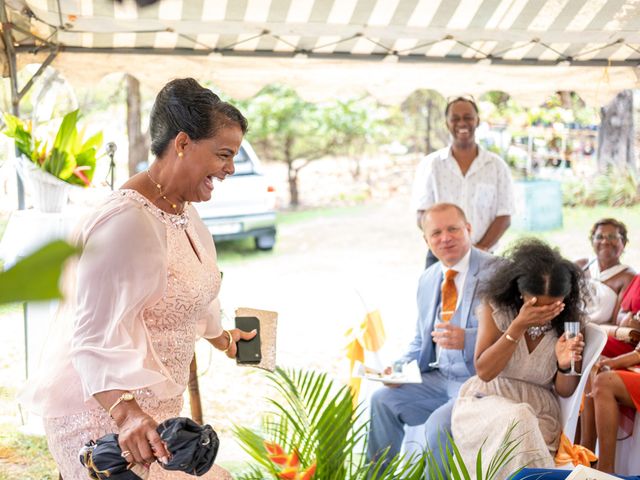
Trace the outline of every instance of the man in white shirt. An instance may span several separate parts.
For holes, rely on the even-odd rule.
[[[421,226],[422,215],[427,208],[436,203],[445,202],[456,204],[464,211],[473,229],[471,240],[474,247],[491,252],[508,227],[514,210],[513,186],[509,167],[501,158],[479,146],[475,140],[475,131],[479,123],[478,109],[476,104],[471,98],[457,97],[448,103],[445,112],[447,126],[452,136],[452,145],[426,156],[418,166],[414,182],[412,197],[412,207],[417,213],[418,226]],[[437,261],[429,251],[427,266]]]
[[[370,405],[371,419],[367,453],[369,461],[377,459],[388,449],[385,455],[386,462],[399,452],[404,436],[404,426],[425,425],[426,440],[431,448],[438,450],[438,437],[446,444],[446,432],[450,430],[450,420],[452,408],[461,384],[475,373],[474,354],[478,323],[475,312],[480,300],[477,294],[481,274],[494,257],[471,246],[472,229],[461,210],[457,205],[441,203],[427,209],[423,219],[424,239],[441,263],[427,268],[420,277],[417,296],[418,314],[415,336],[405,353],[399,360],[404,363],[417,360],[422,376],[422,384],[404,384],[398,387],[389,386],[377,390],[372,396]]]

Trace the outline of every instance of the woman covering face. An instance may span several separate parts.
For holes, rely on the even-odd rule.
[[[234,173],[233,161],[247,128],[247,121],[238,110],[191,78],[172,80],[158,93],[150,117],[151,150],[155,158],[149,169],[134,176],[100,206],[81,227],[80,242],[83,252],[77,268],[74,329],[72,337],[45,374],[46,382],[30,386],[21,399],[43,415],[50,449],[63,477],[67,479],[85,478],[87,474],[78,460],[78,451],[86,442],[117,432],[122,455],[133,467],[146,469],[151,480],[187,478],[183,473],[163,471],[160,464],[167,463],[171,455],[156,430],[158,423],[180,414],[196,339],[202,336],[232,359],[236,356],[236,341],[251,338],[256,334],[222,329],[218,296],[221,277],[216,262],[216,253],[212,238],[191,203],[209,200],[217,182]],[[215,466],[204,478],[227,478],[225,472]]]
[[[520,442],[513,458],[495,477],[503,480],[523,465],[535,467],[553,467],[561,432],[560,409],[556,394],[569,397],[578,385],[579,376],[572,376],[572,368],[580,369],[584,344],[580,330],[582,324],[585,287],[580,269],[540,240],[528,239],[517,244],[499,262],[482,289],[484,303],[479,312],[479,324],[475,355],[476,375],[463,384],[453,410],[452,419],[453,436],[467,465],[474,465],[478,450],[482,448],[483,458],[492,458],[509,428],[515,424],[513,435]],[[577,333],[572,339],[564,331],[573,331]]]

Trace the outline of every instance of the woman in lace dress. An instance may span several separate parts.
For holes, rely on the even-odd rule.
[[[522,435],[515,459],[502,469],[496,478],[505,478],[519,467],[525,465],[532,467],[552,467],[561,432],[560,410],[556,395],[570,396],[576,388],[579,377],[565,375],[569,370],[572,352],[578,370],[584,345],[581,334],[569,341],[563,334],[565,321],[582,321],[584,282],[580,269],[541,241],[529,239],[517,244],[497,266],[494,274],[485,284],[481,293],[484,300],[478,314],[479,326],[475,354],[476,375],[463,384],[452,413],[452,433],[467,466],[475,473],[475,458],[482,445],[484,469],[497,450],[511,424],[517,422],[512,438]]]
[[[150,480],[192,478],[185,474],[164,471],[157,462],[165,462],[169,454],[155,429],[160,421],[180,415],[196,339],[202,336],[233,359],[236,352],[235,341],[251,338],[256,334],[221,329],[218,295],[220,280],[213,240],[190,203],[211,199],[214,179],[222,180],[234,172],[233,159],[238,150],[247,127],[247,121],[238,110],[192,79],[179,79],[168,83],[157,96],[150,118],[151,149],[156,159],[149,169],[132,177],[84,223],[80,235],[83,252],[77,266],[74,327],[72,336],[43,376],[44,380],[29,387],[20,399],[35,408],[44,418],[49,448],[65,480],[85,479],[87,474],[78,459],[78,450],[88,441],[112,432],[118,433],[124,459],[150,468]],[[205,478],[229,478],[227,473],[215,466]]]

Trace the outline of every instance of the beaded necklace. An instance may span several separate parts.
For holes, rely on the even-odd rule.
[[[179,214],[184,212],[185,204],[183,206],[181,212],[179,212],[177,204],[168,199],[164,193],[162,185],[154,180],[151,174],[149,169],[146,170],[147,175],[151,181],[156,187],[162,199],[170,205],[174,210],[175,214]]]

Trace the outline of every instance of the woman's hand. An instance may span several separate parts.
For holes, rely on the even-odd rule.
[[[130,463],[136,463],[145,465],[147,467],[157,459],[163,463],[167,463],[170,455],[156,430],[158,425],[156,421],[146,413],[136,404],[125,410],[120,411],[118,415],[114,415],[119,431],[118,441],[122,451],[122,456]]]
[[[624,327],[628,327],[638,329],[640,329],[640,322],[632,312],[627,312],[623,317],[619,323],[619,326]]]
[[[240,340],[250,340],[257,334],[257,330],[253,330],[248,332],[238,329],[233,329],[229,330],[224,330],[220,336],[209,340],[212,345],[218,349],[224,351],[229,358],[235,358],[237,353],[237,342]]]
[[[595,365],[595,369],[598,374],[603,371],[607,371],[621,367],[619,357],[610,358],[602,357]]]
[[[533,297],[524,303],[515,319],[514,319],[513,323],[524,330],[532,326],[540,326],[548,324],[551,320],[559,315],[564,310],[564,303],[560,301],[547,305],[541,306],[537,306],[537,297]]]
[[[602,357],[600,359],[595,365],[596,372],[606,371],[614,369],[624,369],[624,368],[636,365],[640,362],[640,353],[637,349],[632,351],[612,358]]]
[[[565,369],[570,368],[572,355],[575,363],[576,363],[582,360],[582,354],[585,345],[582,334],[580,332],[578,335],[568,340],[565,335],[560,336],[556,344],[555,349],[558,365],[561,369]]]

